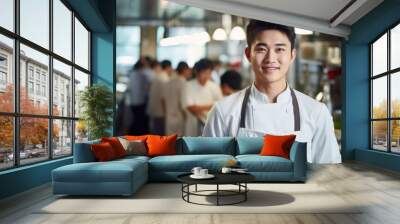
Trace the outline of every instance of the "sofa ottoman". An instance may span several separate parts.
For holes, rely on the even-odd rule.
[[[147,182],[148,178],[148,168],[147,157],[140,157],[133,156],[113,161],[103,162],[76,163],[57,168],[52,171],[53,187],[53,193],[56,194],[81,195],[130,195],[136,192],[141,186]]]

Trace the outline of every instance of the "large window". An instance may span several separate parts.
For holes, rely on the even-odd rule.
[[[79,106],[73,106],[79,104],[79,93],[82,89],[90,84],[90,31],[65,1],[61,0],[1,0],[0,7],[0,163],[0,170],[8,169],[20,166],[72,155],[73,145],[76,140],[73,136],[79,136],[79,140],[87,140],[85,125],[77,126],[79,118]]]
[[[371,76],[370,80],[371,84],[371,143],[372,149],[377,150],[396,153],[400,153],[400,89],[398,88],[400,85],[400,24],[390,29],[382,35],[370,45],[371,59]]]

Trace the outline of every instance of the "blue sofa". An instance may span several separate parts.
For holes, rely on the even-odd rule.
[[[304,182],[306,178],[307,163],[306,158],[306,143],[294,142],[290,152],[290,160],[280,157],[258,155],[263,145],[263,138],[249,138],[241,137],[237,138],[227,137],[183,137],[178,139],[176,145],[177,155],[152,157],[140,156],[128,156],[121,159],[105,162],[96,162],[89,145],[100,142],[94,141],[75,144],[75,149],[73,159],[75,163],[52,170],[52,185],[54,194],[82,195],[132,195],[143,185],[147,182],[175,181],[178,175],[189,172],[194,167],[199,166],[208,169],[212,172],[217,172],[226,164],[228,160],[235,159],[242,168],[247,168],[249,172],[255,176],[256,181],[267,182],[283,181],[288,182]]]

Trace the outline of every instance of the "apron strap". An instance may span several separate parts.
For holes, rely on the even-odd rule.
[[[300,131],[300,117],[299,106],[297,98],[293,89],[291,87],[290,89],[291,95],[293,108],[294,120],[294,127],[295,131]],[[240,124],[239,128],[245,128],[245,122],[246,112],[247,102],[248,104],[251,88],[251,86],[246,89],[244,98],[242,103],[240,120]]]
[[[241,112],[240,120],[240,124],[239,128],[245,128],[245,123],[246,111],[246,107],[249,99],[251,88],[251,86],[246,89],[244,98],[242,103]]]
[[[293,111],[294,117],[294,123],[295,131],[300,131],[300,117],[299,106],[297,98],[293,89],[291,88],[290,88],[292,100]]]

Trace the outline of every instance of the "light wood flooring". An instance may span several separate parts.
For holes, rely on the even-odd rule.
[[[351,214],[240,214],[38,214],[33,212],[39,207],[54,200],[54,196],[51,193],[50,185],[45,185],[4,200],[0,202],[0,223],[10,224],[15,223],[40,224],[61,223],[79,223],[90,224],[94,223],[115,224],[181,224],[219,224],[223,223],[234,224],[243,223],[247,224],[264,223],[302,223],[306,224],[321,223],[359,223],[400,224],[400,173],[396,173],[354,162],[347,162],[339,165],[321,165],[310,167],[308,182],[321,185],[350,203],[354,201],[365,203],[369,206],[364,207],[361,213]]]

